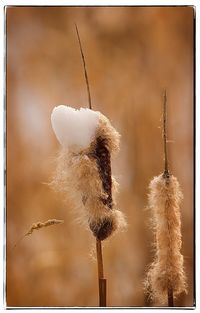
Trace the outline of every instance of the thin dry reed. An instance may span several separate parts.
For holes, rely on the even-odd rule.
[[[17,241],[13,247],[13,250],[23,238],[32,234],[34,230],[38,230],[42,228],[54,225],[63,224],[64,222],[64,220],[50,219],[44,222],[41,222],[33,223],[29,230]]]
[[[64,221],[63,220],[51,219],[49,220],[48,220],[45,222],[41,222],[33,223],[30,229],[29,230],[24,236],[27,236],[32,234],[34,230],[38,230],[42,228],[50,226],[64,223]]]

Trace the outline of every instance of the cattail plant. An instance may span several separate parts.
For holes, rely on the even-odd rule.
[[[78,209],[79,220],[89,228],[96,239],[97,260],[98,266],[99,290],[99,306],[106,306],[106,281],[103,270],[103,262],[101,241],[105,240],[118,229],[125,226],[125,221],[122,213],[116,208],[115,197],[115,193],[117,189],[117,184],[111,173],[111,157],[118,152],[120,135],[111,124],[109,120],[102,113],[92,110],[88,79],[85,61],[80,39],[77,26],[76,29],[80,47],[81,54],[83,62],[88,94],[89,108],[81,108],[77,111],[71,107],[62,105],[54,108],[51,115],[51,123],[56,136],[62,147],[59,155],[57,159],[57,166],[52,184],[56,189],[61,190],[69,197],[73,198],[74,207]]]
[[[154,177],[149,186],[149,207],[152,213],[152,217],[155,240],[155,255],[154,260],[149,267],[145,283],[146,290],[152,301],[157,300],[162,304],[168,302],[169,307],[174,307],[174,299],[183,292],[186,292],[186,280],[183,262],[183,256],[181,253],[182,240],[181,231],[181,219],[180,204],[183,197],[177,178],[172,175],[169,171],[167,148],[167,114],[166,109],[167,101],[166,90],[164,95],[163,116],[163,131],[164,153],[164,171],[161,175]]]

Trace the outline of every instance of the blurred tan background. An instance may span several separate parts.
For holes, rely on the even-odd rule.
[[[50,115],[54,105],[65,104],[77,108],[87,106],[87,96],[81,58],[74,23],[78,25],[86,60],[90,84],[93,108],[100,111],[111,119],[112,123],[121,134],[121,151],[113,163],[113,172],[120,183],[120,192],[118,196],[119,207],[127,215],[128,227],[126,232],[114,236],[104,244],[105,271],[108,282],[108,306],[143,306],[147,305],[143,292],[142,283],[147,265],[152,261],[152,233],[149,227],[149,213],[146,209],[147,203],[148,184],[152,178],[163,171],[163,152],[161,126],[163,89],[167,88],[168,100],[168,108],[169,152],[171,170],[180,182],[184,195],[184,200],[181,207],[182,215],[183,252],[188,280],[188,295],[183,295],[174,303],[178,306],[193,306],[193,265],[193,234],[194,230],[193,209],[193,139],[194,89],[193,72],[194,60],[193,7],[7,7],[7,17],[7,253],[6,276],[6,297],[8,306],[98,306],[97,276],[95,259],[94,240],[91,234],[75,221],[72,202],[63,202],[63,196],[52,191],[46,183],[50,181],[54,167],[54,159],[59,149],[59,145],[51,128]],[[13,246],[34,222],[47,220],[51,218],[63,219],[66,223],[36,231],[29,237],[24,238],[13,250]]]

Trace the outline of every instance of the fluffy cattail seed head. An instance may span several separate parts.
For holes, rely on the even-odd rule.
[[[52,184],[58,189],[65,191],[67,195],[73,197],[75,205],[82,211],[82,218],[86,221],[95,237],[100,240],[103,240],[110,236],[114,231],[122,226],[126,226],[122,213],[116,210],[114,197],[116,184],[111,172],[111,156],[119,150],[119,141],[120,135],[112,126],[107,118],[99,112],[97,112],[87,109],[74,110],[73,108],[63,106],[59,106],[53,110],[51,118],[54,131],[63,148],[57,160],[57,169]]]
[[[150,292],[151,297],[158,300],[162,303],[166,302],[168,290],[172,288],[174,297],[178,296],[181,292],[186,292],[186,280],[183,263],[183,257],[181,253],[182,240],[181,233],[180,203],[183,197],[177,180],[174,176],[170,175],[167,177],[161,175],[156,177],[150,182],[149,205],[152,212],[153,222],[153,228],[155,236],[155,258],[153,262],[150,266],[147,274],[147,278],[145,283],[147,292]]]

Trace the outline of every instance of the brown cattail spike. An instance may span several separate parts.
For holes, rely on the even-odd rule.
[[[100,178],[102,182],[102,184],[103,190],[106,196],[100,198],[100,199],[107,209],[112,209],[112,187],[111,166],[110,153],[108,148],[107,147],[106,143],[106,139],[100,136],[98,137],[97,137],[94,151],[91,155],[95,160],[97,164],[98,169]],[[107,218],[100,219],[96,221],[89,222],[89,226],[95,237],[99,240],[103,240],[105,239],[112,234],[113,231],[115,226],[111,217],[105,217]]]
[[[108,206],[108,208],[112,209],[112,187],[111,168],[110,153],[108,148],[107,147],[106,143],[106,139],[99,136],[96,140],[96,147],[94,152],[94,156],[96,160],[99,171],[100,177],[102,181],[102,185],[104,190],[107,195],[107,198],[102,200],[103,203]]]

